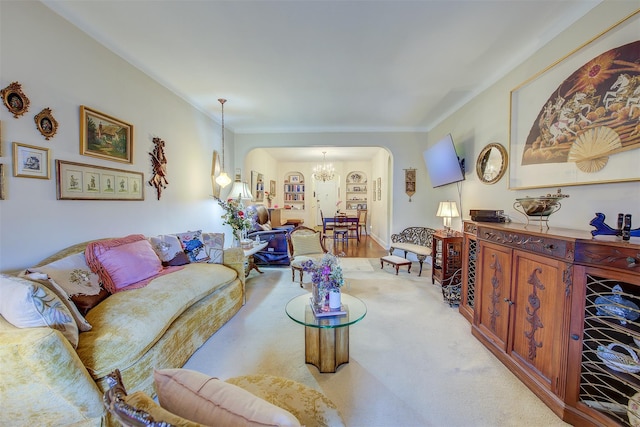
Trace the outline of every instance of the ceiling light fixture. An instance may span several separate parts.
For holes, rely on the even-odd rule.
[[[221,104],[222,109],[221,124],[222,134],[221,132],[222,152],[222,170],[220,174],[216,179],[216,183],[223,188],[231,183],[231,179],[225,171],[224,158],[224,152],[225,148],[224,139],[224,103],[228,100],[221,98],[217,99]]]
[[[323,160],[322,164],[318,164],[317,166],[313,168],[313,178],[318,181],[322,181],[324,182],[329,181],[333,179],[335,175],[335,171],[332,164],[326,164],[326,152],[323,152]]]

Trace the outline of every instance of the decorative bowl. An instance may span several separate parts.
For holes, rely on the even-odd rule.
[[[634,373],[640,372],[640,362],[637,355],[632,348],[624,344],[616,343],[611,343],[606,347],[600,345],[597,350],[596,355],[603,361],[605,365],[611,369],[619,372]],[[619,352],[614,350],[615,347],[619,347],[627,353]]]
[[[626,324],[627,320],[634,321],[640,317],[640,308],[634,303],[626,299],[621,296],[623,290],[619,285],[615,285],[612,289],[613,295],[601,295],[595,299],[596,313],[599,316],[611,316],[617,318],[623,326]]]
[[[514,207],[521,207],[524,213],[528,216],[548,216],[559,210],[561,206],[559,198],[553,197],[527,197],[525,198],[517,198]]]

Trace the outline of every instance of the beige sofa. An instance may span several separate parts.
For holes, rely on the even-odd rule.
[[[86,426],[113,425],[114,421],[107,415],[102,400],[103,394],[108,388],[105,377],[115,369],[119,369],[129,389],[155,395],[153,384],[153,369],[181,367],[200,346],[241,308],[244,295],[244,257],[241,248],[224,250],[224,264],[190,263],[175,271],[155,278],[146,286],[113,294],[89,311],[85,317],[93,329],[80,333],[76,350],[59,330],[45,327],[17,328],[0,316],[0,400],[1,404],[0,425],[23,426],[58,426],[63,425]],[[85,242],[66,249],[38,264],[44,265],[85,250]]]

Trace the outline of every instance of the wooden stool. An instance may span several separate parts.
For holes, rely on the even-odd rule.
[[[398,256],[392,255],[388,255],[380,258],[381,265],[381,269],[384,268],[384,264],[385,262],[394,266],[396,271],[396,275],[398,275],[399,267],[401,266],[408,265],[408,273],[410,273],[411,266],[412,262],[404,258]]]

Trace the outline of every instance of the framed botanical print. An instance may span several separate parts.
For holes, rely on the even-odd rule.
[[[143,173],[60,160],[56,160],[57,183],[57,199],[62,200],[144,200],[144,178]]]
[[[80,154],[125,163],[133,163],[133,125],[116,118],[94,110],[85,106],[80,106]]]

